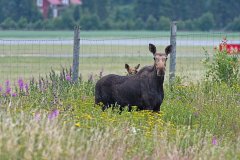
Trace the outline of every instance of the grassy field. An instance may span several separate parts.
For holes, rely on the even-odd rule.
[[[0,70],[1,82],[5,81],[6,79],[15,80],[20,77],[27,79],[31,78],[32,76],[36,77],[43,76],[48,73],[52,69],[58,72],[61,70],[61,66],[68,67],[72,65],[72,55],[73,49],[71,39],[72,41],[73,31],[0,31]],[[127,63],[131,65],[135,65],[139,63],[143,66],[152,64],[151,54],[148,50],[148,43],[155,43],[158,47],[159,51],[163,52],[165,47],[169,42],[169,32],[155,31],[81,31],[80,62],[80,72],[85,80],[91,75],[99,74],[100,71],[104,70],[104,74],[113,73],[124,75],[126,73],[124,69],[124,64]],[[231,40],[239,39],[239,33],[225,33],[193,32],[178,32],[178,36],[177,39],[181,40],[177,46],[177,56],[176,73],[177,75],[186,76],[191,80],[195,81],[201,79],[204,71],[204,67],[201,61],[204,58],[205,48],[212,56],[214,53],[213,49],[225,35]],[[165,43],[167,43],[166,45],[162,45],[161,39]],[[21,41],[15,42],[16,38]],[[121,44],[125,40],[128,42]]]
[[[108,160],[117,159],[218,159],[240,159],[240,118],[240,103],[239,99],[240,89],[239,83],[229,86],[223,83],[220,84],[208,81],[195,84],[193,83],[185,83],[185,79],[178,78],[175,84],[171,88],[165,84],[165,97],[160,113],[154,113],[147,111],[136,111],[130,112],[124,111],[120,114],[118,109],[109,109],[103,113],[100,106],[94,106],[94,90],[95,82],[81,82],[74,85],[67,80],[52,72],[50,78],[32,81],[28,88],[23,87],[27,82],[19,82],[16,87],[12,89],[11,93],[5,94],[4,86],[0,93],[0,156],[2,160],[10,159],[99,159],[99,158]]]
[[[164,37],[169,38],[170,32],[166,31],[81,31],[80,34],[82,38],[127,38],[131,37],[132,38],[153,37]],[[21,39],[62,39],[60,38],[67,39],[73,39],[73,31],[19,31],[14,30],[10,31],[0,31],[0,39],[16,39],[14,38]],[[237,32],[230,33],[218,32],[188,32],[178,31],[178,36],[184,38],[195,37],[198,39],[221,39],[224,37],[232,37],[235,39],[239,39],[239,33]]]
[[[36,77],[46,75],[51,69],[51,68],[57,71],[61,70],[61,66],[70,67],[72,63],[72,45],[62,45],[56,44],[52,45],[42,44],[22,44],[20,45],[0,45],[1,56],[0,61],[0,70],[1,80],[3,81],[7,79],[14,80],[20,77],[27,79],[31,78],[32,76]],[[124,67],[125,63],[132,65],[141,64],[141,67],[148,65],[152,65],[152,55],[148,50],[148,46],[138,45],[97,45],[93,44],[91,45],[81,45],[80,50],[80,72],[86,80],[90,74],[96,75],[102,70],[104,70],[104,74],[113,73],[124,75],[126,73]],[[200,78],[204,69],[203,65],[201,61],[204,57],[204,49],[200,46],[191,47],[189,46],[179,46],[177,49],[177,62],[176,66],[178,75],[187,76],[191,79],[196,79],[196,77]],[[165,46],[158,46],[159,50],[163,53]],[[209,46],[205,49],[212,51],[212,47]]]
[[[99,159],[108,160],[117,159],[149,159],[153,160],[168,159],[240,159],[240,85],[238,81],[230,85],[205,79],[203,80],[206,70],[201,62],[205,52],[202,46],[186,45],[177,45],[176,82],[170,87],[168,83],[168,67],[164,84],[165,97],[159,114],[148,111],[135,111],[129,112],[125,109],[121,114],[117,108],[111,108],[103,112],[100,106],[94,104],[94,89],[96,81],[102,71],[104,75],[111,73],[126,75],[124,64],[129,63],[132,67],[139,63],[142,67],[153,63],[152,55],[148,50],[148,45],[136,44],[119,45],[115,44],[96,44],[100,40],[95,39],[89,44],[83,44],[80,48],[80,70],[83,80],[74,84],[69,81],[69,69],[72,63],[72,44],[42,44],[37,39],[37,44],[0,44],[0,154],[1,160],[16,159]],[[53,38],[58,39],[62,37],[71,39],[71,32],[20,32],[16,31],[4,33],[0,31],[0,38],[19,38],[38,39]],[[139,32],[101,32],[86,32],[86,38],[112,38],[117,34],[122,33],[122,37],[139,36]],[[214,52],[212,44],[203,47],[213,56]],[[141,32],[147,37],[149,33],[155,36],[156,32]],[[158,45],[159,51],[164,51],[165,45]],[[203,40],[209,40],[209,37],[199,37]],[[91,75],[93,80],[87,81]]]
[[[44,76],[49,73],[52,69],[59,73],[63,67],[71,68],[70,67],[72,63],[72,58],[63,58],[33,57],[0,57],[0,65],[1,83],[8,79],[16,82],[18,78],[23,78],[27,81],[33,77],[37,78],[40,76],[46,77]],[[153,64],[151,56],[132,57],[128,57],[122,56],[124,57],[115,57],[93,58],[89,58],[85,57],[80,59],[80,73],[85,80],[89,78],[91,75],[96,79],[102,70],[104,75],[111,73],[123,75],[127,73],[124,67],[127,62],[130,66],[134,66],[141,63],[141,67],[147,65],[151,65]],[[202,58],[189,58],[181,57],[177,59],[176,74],[180,76],[184,76],[188,77],[189,81],[193,80],[195,81],[201,79],[204,73],[205,69],[201,62]],[[168,78],[168,74],[169,68],[167,68],[167,73],[166,77]],[[169,60],[168,63],[169,66]]]

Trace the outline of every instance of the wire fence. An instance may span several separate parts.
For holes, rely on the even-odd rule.
[[[101,71],[105,75],[111,73],[123,75],[126,75],[127,73],[124,67],[126,63],[132,66],[141,65],[140,67],[153,64],[152,54],[148,51],[148,44],[152,43],[156,45],[159,52],[164,52],[165,47],[170,44],[170,34],[160,34],[155,36],[151,36],[115,38],[80,38],[80,62],[79,70],[84,80],[90,77],[97,79]],[[38,78],[38,77],[47,75],[52,69],[58,73],[61,71],[62,67],[69,68],[72,66],[73,58],[73,39],[37,40],[28,40],[16,39],[12,40],[6,39],[0,39],[0,85],[6,80],[16,81],[20,78],[27,80],[33,77]],[[218,47],[224,37],[226,37],[229,43],[236,43],[240,44],[240,33],[203,33],[177,32],[176,51],[176,75],[186,78],[191,81],[194,81],[202,79],[206,70],[202,62],[205,55],[205,49],[210,55],[214,55],[214,47]],[[166,78],[168,78],[169,72],[166,73]]]

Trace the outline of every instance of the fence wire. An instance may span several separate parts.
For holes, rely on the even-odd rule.
[[[170,44],[170,35],[162,34],[154,36],[149,36],[133,38],[129,37],[123,38],[80,38],[80,66],[79,70],[84,80],[85,79],[92,77],[97,79],[101,71],[105,75],[111,73],[123,75],[126,75],[127,73],[124,67],[126,63],[132,66],[141,65],[140,67],[153,64],[152,54],[148,51],[148,44],[152,43],[156,45],[159,52],[164,52],[165,47]],[[33,77],[46,76],[53,68],[57,73],[60,72],[62,67],[68,68],[72,65],[73,51],[73,39],[67,40],[62,39],[54,40],[26,40],[18,39],[12,40],[0,39],[0,85],[6,80],[15,81],[20,78],[27,80]],[[202,79],[206,70],[201,62],[204,58],[205,50],[212,56],[214,53],[214,47],[218,47],[224,37],[226,37],[229,43],[236,43],[240,44],[240,37],[238,33],[202,33],[178,32],[176,37],[177,41],[176,56],[177,54],[176,75],[183,77],[184,75],[188,80],[193,81]],[[166,79],[168,79],[168,71],[166,74]]]

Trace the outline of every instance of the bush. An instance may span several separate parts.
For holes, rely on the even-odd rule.
[[[197,19],[197,21],[198,25],[197,25],[201,31],[207,31],[211,30],[214,26],[215,22],[214,23],[214,18],[213,14],[208,12],[208,13],[203,14],[202,16]]]
[[[228,84],[231,85],[238,82],[239,81],[240,67],[239,69],[240,66],[237,55],[229,55],[226,49],[227,40],[225,39],[224,39],[221,44],[223,46],[223,50],[217,49],[216,48],[216,52],[213,57],[212,61],[210,61],[209,55],[207,51],[204,53],[206,53],[206,57],[204,61],[204,63],[207,68],[206,78],[216,82],[223,82]]]
[[[157,30],[158,29],[157,25],[157,21],[156,18],[153,17],[155,16],[149,15],[146,21],[146,27],[145,28],[149,30]]]
[[[17,27],[18,25],[18,29],[23,29],[27,28],[28,22],[26,18],[25,17],[21,17],[18,22]]]
[[[169,30],[170,26],[170,22],[171,22],[169,18],[164,16],[161,16],[159,19],[158,24],[158,28],[159,26],[158,30],[167,30],[165,31]]]
[[[1,24],[1,28],[4,29],[16,29],[16,23],[10,18],[8,18],[4,20]]]
[[[228,27],[227,25],[227,30],[238,31],[240,31],[240,16],[236,18],[234,18],[233,22],[229,23]]]

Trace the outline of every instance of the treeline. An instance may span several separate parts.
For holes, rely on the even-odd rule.
[[[74,25],[79,24],[83,30],[164,30],[169,30],[169,25],[171,21],[178,21],[178,30],[197,30],[201,31],[218,30],[227,30],[240,31],[240,1],[232,0],[183,0],[131,0],[133,1],[125,0],[82,0],[84,5],[78,6],[71,6],[62,12],[58,18],[52,18],[51,11],[48,19],[43,19],[42,15],[37,9],[35,0],[0,0],[0,29],[34,29],[38,30],[45,29],[55,30],[64,29],[72,29]]]

